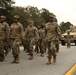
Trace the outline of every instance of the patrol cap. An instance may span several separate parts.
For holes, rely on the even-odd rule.
[[[19,17],[20,16],[16,15],[13,17],[19,19]]]
[[[6,17],[4,16],[0,16],[0,18],[6,19]]]

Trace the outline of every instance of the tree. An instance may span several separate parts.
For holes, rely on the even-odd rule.
[[[28,21],[31,20],[29,19],[34,20],[34,25],[38,27],[38,25],[41,25],[41,23],[45,23],[45,21],[43,17],[42,17],[38,8],[36,7],[28,6],[26,7],[13,7],[13,11],[12,9],[11,13],[14,17],[14,15],[19,15],[20,17],[20,22],[24,25],[22,26],[27,27],[28,23]]]
[[[65,22],[61,22],[60,25],[61,32],[64,33],[68,28],[69,30],[71,25],[72,26],[74,25],[69,22],[63,23]]]
[[[0,0],[0,15],[5,15],[9,21],[10,24],[11,20],[10,22],[11,14],[12,13],[10,13],[13,8],[12,9],[12,4],[16,3],[12,0]]]
[[[22,23],[24,27],[28,27],[27,26],[28,23],[27,23],[29,16],[27,12],[26,14],[26,8],[20,7],[18,7],[14,6],[12,12],[11,10],[12,18],[13,21],[13,18],[14,15],[19,15],[20,19],[21,24]]]
[[[43,17],[41,15],[40,10],[36,7],[28,6],[27,9],[26,13],[27,11],[30,15],[29,14],[29,19],[30,19],[34,20],[35,24],[35,26],[41,25],[41,23],[45,23],[45,21]]]
[[[48,22],[49,20],[49,18],[48,18],[50,14],[50,13],[47,9],[43,8],[40,10],[40,12],[42,17],[44,18],[45,22]]]

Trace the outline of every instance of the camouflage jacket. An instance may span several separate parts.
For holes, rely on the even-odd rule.
[[[43,28],[39,29],[39,39],[45,39],[45,30],[46,29]]]
[[[21,38],[23,34],[23,25],[19,22],[17,23],[13,23],[10,27],[10,38]]]
[[[4,39],[9,38],[9,25],[5,22],[1,23],[0,24],[0,39]]]
[[[60,30],[58,24],[54,22],[48,22],[45,26],[45,31],[46,29],[45,33],[46,31],[46,40],[55,40],[57,37],[58,36],[62,35],[60,34]]]
[[[39,39],[38,30],[35,26],[31,27],[29,25],[25,31],[25,37],[28,41],[29,40],[33,38],[37,40]]]

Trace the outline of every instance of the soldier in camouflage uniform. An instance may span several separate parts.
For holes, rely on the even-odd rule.
[[[23,27],[21,23],[19,21],[19,17],[20,16],[16,15],[14,17],[14,22],[10,27],[10,38],[11,44],[12,52],[14,59],[11,63],[19,63],[19,58],[20,50],[19,45],[21,44],[21,40],[23,33]]]
[[[5,42],[8,41],[9,37],[9,25],[5,22],[6,18],[5,16],[0,16],[0,61],[4,61],[5,57],[4,54],[4,50]]]
[[[50,15],[49,19],[50,17],[49,21],[50,20],[47,24],[46,22],[45,28],[46,32],[46,40],[48,44],[48,62],[47,63],[48,65],[51,64],[51,59],[53,56],[53,61],[55,64],[56,60],[56,47],[55,42],[57,35],[60,35],[60,30],[58,25],[56,25],[58,24],[54,22],[54,16],[52,15]]]
[[[41,55],[40,56],[44,57],[45,47],[44,43],[45,41],[45,31],[44,24],[41,24],[41,28],[39,30],[39,46]]]
[[[38,34],[38,30],[33,24],[33,20],[30,20],[29,22],[29,26],[27,28],[25,32],[25,38],[26,38],[29,49],[29,55],[30,55],[29,59],[32,60],[33,58],[33,47],[35,44],[37,40],[38,42],[39,35]]]
[[[67,33],[66,40],[65,40],[67,44],[67,48],[70,48],[71,37],[70,36],[70,31],[67,31]]]

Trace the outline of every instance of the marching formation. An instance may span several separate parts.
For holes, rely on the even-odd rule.
[[[24,29],[22,24],[19,21],[19,17],[20,16],[16,15],[14,17],[14,22],[13,24],[9,26],[10,25],[6,23],[6,17],[4,16],[0,16],[0,62],[4,61],[5,57],[5,55],[7,55],[10,50],[12,50],[13,60],[11,63],[19,63],[20,59],[20,46],[21,44],[24,48],[24,52],[25,51],[29,53],[28,56],[29,54],[29,60],[32,60],[34,57],[34,51],[38,53],[39,52],[40,52],[40,56],[43,57],[44,57],[44,53],[47,51],[48,52],[47,57],[48,58],[47,65],[51,64],[51,59],[53,59],[53,62],[56,63],[56,60],[57,54],[59,51],[59,41],[61,37],[61,32],[59,28],[59,25],[55,22],[54,21],[54,16],[52,15],[49,16],[49,22],[45,24],[41,24],[39,30],[35,25],[34,27],[34,22],[33,20],[29,20],[28,25],[29,26],[25,29]],[[68,36],[67,38],[69,38]]]

